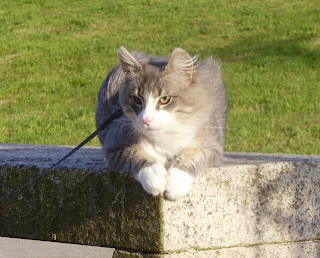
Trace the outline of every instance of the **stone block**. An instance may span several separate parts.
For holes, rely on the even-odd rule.
[[[84,148],[52,172],[8,199],[0,202],[0,235],[5,236],[112,247],[118,249],[114,257],[138,257],[143,254],[153,257],[253,257],[256,252],[272,256],[272,250],[278,249],[282,252],[306,253],[309,247],[313,250],[310,257],[319,253],[320,225],[320,157],[314,156],[263,154],[226,153],[224,165],[218,168],[211,168],[196,179],[192,192],[188,196],[175,202],[168,201],[161,197],[154,197],[145,193],[140,185],[132,179],[113,172],[105,171],[101,152],[99,148]],[[1,144],[0,149],[0,196],[12,190],[55,162],[71,149],[69,147]]]
[[[269,244],[254,246],[247,246],[226,248],[215,250],[202,250],[198,251],[192,250],[184,252],[171,253],[167,254],[148,254],[128,252],[129,251],[116,250],[112,258],[207,258],[205,257],[214,258],[255,258],[259,257],[278,258],[316,258],[320,257],[320,242],[317,240],[314,241],[302,242],[289,243],[277,244]]]

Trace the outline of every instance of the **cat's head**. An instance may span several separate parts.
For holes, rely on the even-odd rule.
[[[125,48],[121,47],[118,52],[121,67],[126,77],[126,79],[120,90],[119,98],[120,104],[128,118],[132,120],[135,125],[144,132],[149,133],[172,130],[179,125],[187,124],[192,119],[193,113],[204,105],[206,94],[204,91],[195,85],[196,70],[195,66],[196,58],[192,58],[183,50],[179,48],[175,49],[170,58],[164,61],[162,59],[158,63],[155,57],[151,63],[150,58],[142,57],[137,54],[130,54]]]

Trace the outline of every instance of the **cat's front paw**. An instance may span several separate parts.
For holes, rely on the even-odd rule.
[[[167,182],[166,187],[165,196],[170,200],[174,201],[183,197],[188,194],[192,187],[193,182],[193,178],[191,175],[184,171],[173,167],[168,170]]]
[[[151,166],[142,169],[135,175],[135,179],[140,182],[145,191],[155,196],[161,194],[165,191],[167,178],[167,170],[161,165],[156,163]]]

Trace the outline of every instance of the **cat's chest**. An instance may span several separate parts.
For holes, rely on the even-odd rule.
[[[141,141],[141,146],[144,151],[149,155],[153,156],[156,160],[162,163],[166,163],[168,160],[173,158],[178,155],[182,151],[187,148],[191,147],[193,145],[194,137],[194,131],[186,129],[178,133],[160,133],[153,136],[151,140],[146,138]]]

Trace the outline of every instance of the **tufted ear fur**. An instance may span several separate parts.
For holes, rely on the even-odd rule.
[[[120,47],[118,51],[118,57],[122,68],[125,74],[134,73],[135,73],[142,69],[142,65],[123,47]]]
[[[195,72],[195,63],[197,60],[197,56],[193,57],[193,58],[181,48],[176,48],[172,53],[171,57],[167,66],[165,69],[171,73],[179,73],[187,75],[187,79],[192,80],[194,76]]]

